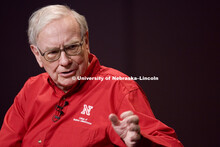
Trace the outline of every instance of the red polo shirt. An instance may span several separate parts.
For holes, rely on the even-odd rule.
[[[34,146],[68,147],[72,146],[76,147],[91,146],[100,147],[109,146],[126,146],[120,138],[114,131],[108,118],[110,113],[114,113],[118,115],[125,111],[132,110],[135,114],[139,116],[140,121],[141,133],[143,137],[144,145],[183,146],[176,138],[174,130],[165,125],[155,118],[145,95],[139,86],[133,80],[113,80],[112,77],[128,77],[120,72],[111,68],[100,66],[98,59],[94,55],[90,54],[90,65],[86,72],[82,77],[89,78],[85,80],[80,79],[67,93],[65,93],[57,87],[49,77],[48,73],[44,73],[29,79],[16,97],[13,104],[8,111],[5,117],[0,133],[0,144],[2,147],[17,146],[29,147]]]

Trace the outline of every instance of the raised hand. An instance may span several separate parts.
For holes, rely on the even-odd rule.
[[[141,138],[139,122],[139,119],[137,115],[133,115],[135,114],[131,111],[126,111],[121,114],[120,117],[123,120],[119,120],[117,116],[115,114],[111,114],[110,113],[109,118],[112,124],[112,126],[116,132],[123,140],[128,147],[134,147]]]

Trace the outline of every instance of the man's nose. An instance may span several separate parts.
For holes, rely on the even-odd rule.
[[[60,55],[59,64],[63,66],[66,66],[70,64],[71,63],[71,59],[70,58],[65,52],[66,51],[61,51]]]

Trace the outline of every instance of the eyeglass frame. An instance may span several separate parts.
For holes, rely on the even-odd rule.
[[[46,51],[43,53],[42,52],[38,46],[35,46],[40,54],[40,55],[44,57],[45,60],[49,62],[53,62],[57,61],[60,57],[61,56],[61,52],[64,51],[67,56],[74,56],[79,55],[82,51],[82,46],[84,43],[84,36],[83,36],[80,43],[69,45],[67,46],[69,47],[65,47],[62,49],[59,48],[59,57],[57,59],[53,60],[49,61],[51,60],[46,59],[45,54],[48,52],[55,50],[56,49],[53,49]],[[66,48],[70,47],[71,46],[73,45],[77,45],[77,47],[81,47],[80,50],[80,52],[74,55],[70,55],[66,52]]]

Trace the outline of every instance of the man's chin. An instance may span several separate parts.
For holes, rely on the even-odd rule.
[[[65,82],[61,82],[58,84],[57,85],[58,87],[64,91],[69,91],[67,90],[71,89],[71,87],[78,81],[76,80],[72,80],[71,78],[71,81]]]

